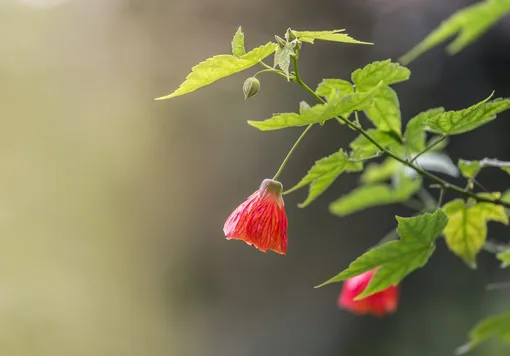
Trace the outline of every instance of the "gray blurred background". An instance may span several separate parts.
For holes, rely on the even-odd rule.
[[[244,102],[241,85],[253,70],[224,80],[186,96],[160,102],[152,99],[171,92],[182,82],[192,66],[211,55],[229,52],[231,36],[242,24],[249,49],[282,35],[288,27],[304,30],[344,28],[356,39],[374,42],[375,47],[320,43],[305,46],[300,57],[303,78],[313,87],[324,77],[348,78],[351,71],[374,60],[399,57],[456,10],[472,2],[467,0],[238,1],[230,0],[0,0],[0,355],[105,356],[137,355],[278,356],[380,355],[385,356],[451,355],[478,319],[509,308],[510,289],[486,292],[486,284],[510,279],[489,254],[481,253],[478,271],[469,270],[440,243],[429,264],[403,281],[400,310],[390,318],[356,317],[336,307],[340,284],[313,290],[313,286],[337,273],[395,226],[394,214],[409,216],[412,212],[402,207],[376,208],[342,219],[328,215],[328,203],[356,186],[357,176],[342,176],[326,194],[304,210],[295,206],[305,198],[305,189],[285,199],[290,222],[288,255],[262,254],[240,242],[226,242],[221,229],[228,214],[266,178],[272,176],[301,129],[262,133],[247,125],[245,120],[263,120],[274,112],[295,111],[300,100],[309,100],[304,92],[276,76],[262,75],[262,89],[256,97]],[[404,119],[436,105],[458,110],[484,98],[495,88],[497,96],[510,96],[510,19],[506,19],[472,46],[453,58],[446,56],[442,48],[429,52],[411,65],[412,80],[394,87],[400,96]],[[280,180],[289,188],[303,176],[315,160],[348,145],[354,134],[333,123],[312,130],[290,161]],[[510,114],[503,114],[499,120],[477,131],[456,137],[447,149],[453,158],[478,159],[488,156],[510,161]],[[508,177],[493,170],[480,176],[483,183],[495,190],[508,187]],[[508,355],[509,350],[496,343],[480,347],[470,355]],[[508,231],[492,224],[490,236],[505,242]]]

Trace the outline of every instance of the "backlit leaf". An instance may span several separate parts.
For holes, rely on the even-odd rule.
[[[352,158],[360,159],[360,158],[373,156],[380,151],[378,147],[363,135],[359,135],[355,140],[350,143],[350,146],[353,150]],[[392,151],[397,152],[403,152],[403,147],[396,137],[387,132],[382,131],[374,129],[370,129],[365,131],[374,141],[378,142],[381,146],[386,148],[391,147]]]
[[[402,237],[398,240],[391,241],[370,250],[352,262],[348,268],[336,276],[323,283],[319,287],[330,283],[343,281],[377,268],[377,271],[365,290],[355,299],[361,299],[395,285],[399,284],[401,280],[413,271],[424,266],[435,249],[435,241],[446,226],[448,218],[441,210],[437,210],[432,214],[426,213],[415,217],[407,218],[397,217],[398,225],[397,232]]]
[[[322,124],[326,121],[335,117],[347,114],[353,111],[361,111],[373,104],[373,97],[378,87],[374,87],[371,91],[365,92],[348,94],[330,101],[324,104],[318,104],[299,114],[293,113],[288,113],[276,114],[269,119],[262,121],[248,121],[248,124],[263,131],[275,130],[288,127],[301,126],[318,123]]]
[[[246,54],[246,52],[244,42],[244,34],[241,27],[239,27],[234,36],[232,42],[231,47],[232,45],[232,54],[236,57],[241,57]]]
[[[474,268],[476,267],[476,256],[484,244],[487,236],[487,221],[497,221],[508,225],[508,217],[505,212],[504,207],[490,203],[477,203],[473,205],[468,205],[461,199],[457,199],[448,203],[443,207],[443,211],[448,215],[449,221],[444,233],[447,245],[451,251],[463,259],[465,263]],[[480,194],[481,196],[495,198],[490,195],[487,196]]]
[[[352,81],[355,84],[358,91],[367,91],[377,85],[382,81],[384,85],[389,85],[408,80],[410,76],[410,70],[397,63],[391,62],[389,59],[384,61],[377,61],[367,65],[364,68],[355,70],[351,75]]]
[[[401,117],[399,101],[396,92],[388,86],[382,86],[375,95],[375,101],[373,105],[365,110],[365,113],[377,128],[383,131],[392,131],[401,136]]]
[[[365,209],[371,207],[396,203],[403,202],[407,200],[418,191],[421,186],[421,179],[411,180],[401,176],[399,185],[394,187],[388,184],[378,184],[362,186],[341,197],[330,204],[329,209],[332,214],[340,216],[345,216]]]
[[[361,181],[365,184],[370,184],[379,182],[387,180],[391,178],[395,173],[401,164],[401,163],[392,158],[387,158],[384,162],[380,164],[376,163],[372,163],[367,166],[361,176]]]
[[[313,167],[308,172],[306,176],[296,185],[284,193],[286,194],[292,192],[309,184],[310,184],[309,193],[305,201],[298,206],[300,207],[304,207],[308,205],[326,190],[336,179],[342,172],[357,172],[363,169],[362,162],[351,162],[345,152],[341,148],[341,150],[329,156],[316,161]]]
[[[460,169],[461,173],[464,177],[469,179],[472,178],[476,177],[482,167],[481,166],[479,162],[480,161],[469,161],[460,159],[458,162],[458,168]]]
[[[170,94],[156,99],[157,100],[162,100],[171,98],[186,94],[208,85],[220,79],[242,71],[255,65],[261,60],[272,54],[275,50],[277,45],[271,42],[259,47],[238,58],[233,55],[218,55],[204,61],[193,67],[191,72],[177,90]]]
[[[340,33],[344,31],[342,28],[341,30],[323,31],[292,31],[294,35],[301,41],[314,44],[314,40],[318,40],[338,42],[356,44],[367,44],[371,45],[373,43],[358,41],[351,37],[346,34]]]
[[[497,258],[502,261],[502,267],[505,268],[509,266],[510,266],[510,249],[508,249],[498,254],[497,253]]]
[[[323,97],[328,101],[329,101],[333,98],[344,96],[344,95],[353,93],[353,87],[351,83],[345,80],[339,79],[324,79],[319,84],[316,90],[316,94]]]
[[[410,119],[406,126],[406,131],[405,129],[404,136],[405,142],[410,151],[416,153],[420,152],[424,150],[426,146],[425,144],[426,140],[426,133],[424,129],[426,120],[430,118],[434,117],[444,112],[444,108],[440,107],[436,108],[433,108],[426,111],[422,112]]]
[[[484,33],[510,11],[510,2],[507,0],[486,0],[486,1],[474,4],[458,11],[445,21],[422,41],[407,53],[399,59],[402,63],[407,64],[412,61],[425,52],[445,41],[449,38],[458,34],[455,40],[448,46],[447,50],[449,54],[455,54],[467,46]]]
[[[456,350],[456,354],[459,355],[464,353],[472,349],[480,343],[492,338],[496,338],[505,343],[510,344],[510,312],[502,314],[488,317],[479,323],[470,331],[469,336],[470,341]]]
[[[426,130],[431,132],[448,135],[452,135],[464,133],[470,131],[495,119],[496,115],[506,110],[510,109],[510,99],[504,99],[500,98],[492,101],[487,101],[492,97],[492,93],[488,98],[466,109],[458,111],[448,111],[433,117],[426,120]]]

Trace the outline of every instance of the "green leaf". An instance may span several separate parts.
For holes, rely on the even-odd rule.
[[[350,158],[360,159],[365,157],[369,157],[374,155],[380,150],[373,143],[364,136],[360,134],[355,140],[350,143],[350,146],[354,151]],[[374,129],[370,129],[365,131],[368,135],[382,146],[386,148],[391,147],[393,151],[400,152],[404,150],[400,142],[392,135],[390,133]]]
[[[506,110],[510,109],[510,99],[499,98],[489,102],[488,100],[492,97],[493,93],[488,98],[466,109],[458,111],[449,111],[433,117],[426,120],[426,130],[431,132],[448,135],[452,135],[464,133],[470,131],[495,119],[496,115]]]
[[[392,131],[401,136],[401,115],[398,97],[395,91],[388,86],[384,86],[379,89],[375,95],[375,100],[374,105],[366,109],[365,113],[377,128],[383,131]]]
[[[491,338],[496,338],[505,343],[510,344],[510,312],[502,314],[488,317],[479,323],[470,331],[469,336],[470,341],[456,350],[457,355],[463,354],[472,349],[479,344]]]
[[[327,157],[318,160],[303,179],[296,185],[284,193],[287,194],[305,186],[310,184],[309,193],[305,201],[298,206],[301,207],[306,207],[326,190],[336,179],[342,172],[356,172],[361,171],[363,167],[361,162],[351,162],[345,152],[342,149],[337,152]]]
[[[424,266],[435,249],[435,241],[446,226],[448,218],[441,210],[437,210],[432,214],[427,213],[414,217],[408,218],[396,217],[398,224],[397,232],[402,238],[381,245],[367,252],[352,262],[348,268],[336,276],[325,282],[317,287],[336,282],[340,282],[377,268],[377,271],[364,291],[356,299],[361,299],[400,283],[401,280],[415,270]]]
[[[365,184],[370,184],[379,182],[387,180],[393,176],[401,163],[392,158],[387,158],[384,162],[380,164],[374,163],[369,164],[366,168],[361,176],[361,182]]]
[[[403,56],[401,57],[400,62],[405,64],[409,63],[425,52],[445,41],[449,38],[458,34],[455,40],[448,46],[447,50],[449,54],[455,54],[467,46],[480,36],[510,11],[510,2],[506,0],[490,0],[483,2],[474,4],[458,11],[445,21],[422,41]]]
[[[242,71],[253,66],[270,55],[275,51],[277,45],[271,42],[254,49],[239,58],[232,55],[217,55],[202,62],[192,68],[192,71],[178,89],[169,95],[157,98],[156,100],[162,100],[171,98],[186,94],[208,85],[220,79]]]
[[[318,104],[299,114],[293,113],[286,113],[276,114],[269,119],[262,121],[248,121],[248,124],[263,131],[275,130],[288,127],[303,126],[318,123],[322,124],[326,121],[335,117],[347,114],[353,111],[361,111],[373,104],[373,98],[375,93],[379,87],[374,87],[371,91],[367,92],[349,94],[332,100],[324,104]]]
[[[344,96],[344,95],[353,93],[354,89],[351,83],[345,80],[339,79],[324,79],[319,84],[315,92],[318,95],[324,97],[327,101]]]
[[[502,261],[502,267],[505,268],[509,266],[510,266],[510,249],[508,249],[498,254],[497,253],[497,258]]]
[[[332,214],[339,216],[345,216],[365,209],[371,207],[396,203],[403,202],[407,200],[418,191],[421,186],[421,179],[412,180],[402,177],[398,186],[394,187],[387,184],[378,184],[362,186],[341,197],[330,204],[329,209]]]
[[[470,179],[476,177],[482,167],[479,162],[480,161],[469,161],[461,159],[458,162],[458,167],[464,177]]]
[[[382,81],[384,85],[389,85],[408,80],[410,76],[410,70],[396,63],[392,62],[389,59],[384,61],[377,61],[367,65],[364,68],[355,70],[351,75],[352,81],[355,84],[358,91],[366,91],[372,88]]]
[[[426,111],[422,112],[410,119],[406,126],[406,131],[405,129],[404,136],[405,142],[410,151],[417,153],[423,151],[426,147],[425,143],[426,141],[426,133],[424,129],[426,120],[436,116],[444,112],[445,109],[442,107],[436,107],[438,108],[433,108]]]
[[[477,203],[473,205],[468,205],[461,199],[457,199],[448,203],[443,207],[443,211],[448,215],[449,221],[444,233],[447,245],[449,249],[464,260],[464,262],[473,268],[476,268],[476,256],[486,241],[487,231],[487,221],[497,221],[508,225],[508,217],[505,212],[504,207],[490,203]],[[481,196],[495,198],[489,194],[479,194]]]
[[[371,45],[373,43],[359,41],[354,39],[346,34],[339,33],[346,30],[343,29],[338,30],[326,31],[292,31],[295,37],[300,41],[309,43],[313,44],[314,40],[318,40],[338,42],[356,44],[367,44]]]
[[[290,80],[289,75],[289,70],[291,59],[295,54],[293,46],[291,43],[285,43],[284,47],[278,46],[276,49],[274,57],[274,66],[276,69],[277,65],[287,76],[287,79]]]
[[[494,167],[499,168],[506,173],[510,174],[510,162],[497,160],[497,159],[485,158],[479,161],[470,161],[459,159],[458,166],[462,173],[464,177],[469,178],[467,179],[474,178],[479,173],[482,168],[487,167]]]
[[[231,46],[232,46],[232,54],[236,57],[241,57],[245,55],[246,53],[244,42],[244,34],[242,31],[242,27],[240,26],[236,32],[233,38]]]

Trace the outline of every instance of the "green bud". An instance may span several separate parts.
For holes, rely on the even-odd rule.
[[[260,88],[260,83],[258,79],[254,77],[250,77],[245,80],[245,81],[243,85],[243,91],[245,98],[245,100],[257,94]]]
[[[291,28],[288,28],[286,32],[285,37],[287,41],[292,41],[297,39],[297,36],[295,31],[291,30]]]

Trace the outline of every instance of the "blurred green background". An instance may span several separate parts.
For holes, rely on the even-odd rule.
[[[247,125],[245,120],[262,120],[277,112],[296,110],[299,101],[308,99],[303,91],[275,76],[263,76],[260,94],[245,102],[241,89],[246,72],[191,94],[161,103],[152,99],[175,90],[194,64],[212,55],[230,52],[230,39],[239,25],[243,25],[248,49],[267,42],[290,27],[303,30],[344,28],[357,39],[375,42],[375,47],[321,43],[305,46],[300,57],[303,77],[312,87],[324,77],[348,78],[351,71],[374,60],[399,57],[454,11],[471,1],[413,0],[300,1],[166,0],[1,0],[0,7],[0,355],[104,356],[159,355],[261,356],[283,355],[304,356],[355,355],[408,356],[451,355],[475,322],[487,314],[509,309],[510,289],[486,292],[485,285],[510,278],[487,253],[481,255],[478,271],[470,270],[446,250],[442,241],[427,267],[417,271],[403,282],[401,307],[395,315],[382,319],[353,316],[335,306],[340,284],[316,290],[313,286],[340,271],[396,225],[394,214],[409,215],[413,212],[401,207],[377,208],[342,219],[329,215],[327,203],[356,186],[356,176],[342,176],[327,193],[306,210],[295,207],[305,197],[305,191],[287,196],[286,203],[290,223],[288,255],[262,254],[240,242],[226,242],[221,229],[228,214],[274,172],[301,130],[261,133]],[[396,86],[405,119],[434,105],[458,110],[484,98],[495,88],[497,97],[510,95],[510,20],[506,19],[471,47],[452,59],[438,48],[411,64],[412,81]],[[288,187],[298,182],[315,160],[348,145],[354,135],[336,124],[314,129],[294,155],[280,179]],[[488,156],[510,161],[508,113],[497,121],[474,132],[454,138],[448,150],[453,158],[478,159]],[[508,187],[508,177],[491,170],[480,179],[494,190]],[[496,343],[478,348],[472,356],[509,355],[509,350]],[[491,238],[507,241],[508,230],[491,229]]]

